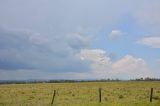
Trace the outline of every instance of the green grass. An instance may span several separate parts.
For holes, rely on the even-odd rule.
[[[137,82],[125,81],[127,82],[101,82],[79,83],[56,83],[50,84],[52,83],[30,84],[16,84],[4,85],[0,85],[0,106],[51,106],[51,104],[53,93],[54,90],[58,90],[57,91],[55,99],[53,106],[160,106],[160,82],[156,81],[150,82],[145,82],[141,81]],[[154,89],[153,98],[153,102],[151,103],[149,102],[150,90],[151,87],[155,88]],[[103,88],[102,89],[102,103],[99,103],[98,92],[99,87]]]

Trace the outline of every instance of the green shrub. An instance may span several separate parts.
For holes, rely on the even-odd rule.
[[[123,95],[119,95],[119,99],[121,99],[125,97]]]

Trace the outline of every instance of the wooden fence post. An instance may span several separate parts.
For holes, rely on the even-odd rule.
[[[54,101],[56,93],[56,90],[54,90],[54,91],[51,104],[52,105]]]
[[[101,88],[99,88],[99,103],[101,103],[101,95],[102,97],[101,92]]]
[[[150,102],[152,102],[153,92],[153,88],[151,88],[150,98]]]

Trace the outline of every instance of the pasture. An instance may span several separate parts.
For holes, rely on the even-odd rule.
[[[27,84],[6,84],[0,85],[0,106],[156,106],[160,106],[160,82],[158,81],[122,81],[118,82],[94,82],[72,83],[49,83]],[[103,89],[102,90],[102,101],[103,102],[99,103],[99,88]],[[153,94],[153,100],[152,102],[148,101],[150,100],[150,91],[152,87],[154,89]],[[51,104],[52,99],[54,90],[56,90],[56,94],[52,105]]]

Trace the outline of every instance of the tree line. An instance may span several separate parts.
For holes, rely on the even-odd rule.
[[[153,78],[147,77],[145,78],[139,78],[127,80],[122,80],[117,78],[115,79],[109,79],[111,78],[106,79],[94,80],[0,80],[0,84],[21,84],[36,83],[71,83],[86,82],[110,82],[125,81],[160,81],[160,78]]]

